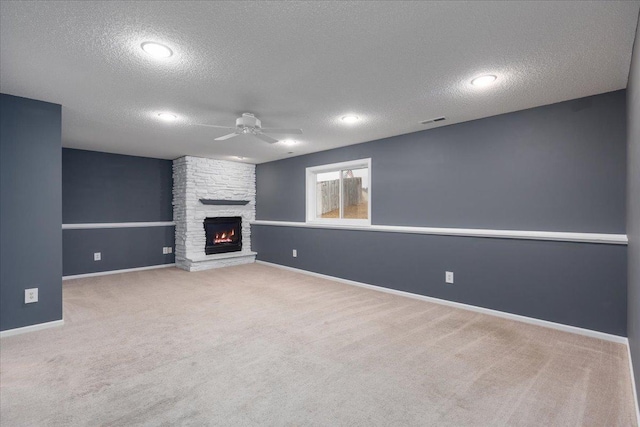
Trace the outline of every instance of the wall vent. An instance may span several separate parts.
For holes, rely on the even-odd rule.
[[[446,119],[443,115],[442,117],[438,117],[433,119],[426,120],[419,123],[424,125],[428,124],[435,123],[443,121],[447,120]]]

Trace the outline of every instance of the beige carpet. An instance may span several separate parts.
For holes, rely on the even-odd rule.
[[[64,284],[64,327],[1,339],[0,425],[4,426],[261,425],[586,426],[636,426],[625,346],[337,283],[261,265],[253,264],[194,273],[165,269],[69,281]]]

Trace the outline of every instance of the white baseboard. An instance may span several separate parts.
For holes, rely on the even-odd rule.
[[[140,271],[155,269],[164,268],[175,267],[175,262],[170,264],[165,264],[149,266],[134,268],[115,270],[106,271],[91,273],[74,275],[64,276],[62,278],[63,281],[74,279],[102,276],[114,274],[133,272]]]
[[[634,396],[637,423],[640,427],[640,407],[638,397],[638,392],[637,385],[635,381],[633,362],[632,360],[630,348],[630,344],[628,342],[627,344],[628,356],[632,387],[632,391]]]
[[[50,328],[54,327],[63,326],[65,320],[61,319],[61,320],[52,321],[23,327],[6,330],[0,332],[0,338],[3,338],[16,335]]]
[[[262,264],[309,275],[369,289],[392,294],[449,306],[457,308],[481,313],[512,320],[572,333],[628,345],[628,341],[626,337],[601,332],[577,327],[534,318],[500,311],[441,299],[383,287],[317,273],[273,263],[257,260],[256,263]]]

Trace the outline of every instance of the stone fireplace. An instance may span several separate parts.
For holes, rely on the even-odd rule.
[[[176,266],[188,271],[195,271],[254,262],[256,253],[251,251],[251,241],[250,222],[255,219],[255,165],[227,161],[186,156],[173,161],[174,188],[173,192],[174,220],[176,224],[175,251]]]

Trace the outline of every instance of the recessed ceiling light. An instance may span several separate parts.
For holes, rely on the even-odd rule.
[[[239,160],[243,160],[246,158],[242,156],[233,156],[237,159]]]
[[[155,58],[167,58],[173,55],[173,53],[171,49],[161,44],[153,42],[145,42],[141,44],[141,49],[151,56]]]
[[[490,85],[496,81],[497,80],[497,76],[493,75],[482,75],[471,80],[471,84],[477,87],[485,87]]]
[[[163,112],[162,113],[158,113],[158,118],[160,118],[162,120],[169,122],[175,121],[177,118],[177,116],[171,113]]]
[[[286,139],[288,140],[284,140],[280,141],[282,144],[290,146],[297,144],[298,141],[290,139]]]
[[[361,119],[357,116],[355,115],[346,115],[341,118],[341,120],[344,122],[348,124],[352,124],[357,122]]]

